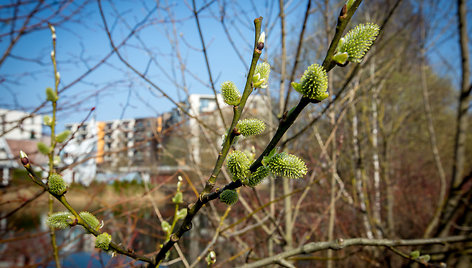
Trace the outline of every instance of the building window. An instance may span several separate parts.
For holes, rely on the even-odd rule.
[[[200,107],[199,111],[201,112],[208,111],[209,108],[212,103],[213,105],[214,100],[213,99],[205,98],[201,98],[200,101]]]

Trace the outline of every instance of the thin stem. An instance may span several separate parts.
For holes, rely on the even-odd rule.
[[[56,195],[50,192],[51,197],[52,196],[62,204],[68,211],[72,213],[77,220],[76,224],[83,226],[87,231],[96,237],[102,233],[92,228],[81,218],[79,214],[68,202],[64,195]],[[152,263],[151,259],[141,255],[136,254],[132,249],[127,249],[112,241],[109,246],[111,250],[115,251],[117,253],[128,256],[136,260],[140,260],[148,263]],[[23,165],[28,172],[30,177],[34,178],[40,181],[38,177],[33,173],[29,163]],[[43,189],[47,191],[49,189],[47,185],[38,183]]]
[[[220,106],[220,102],[218,100],[218,96],[215,87],[209,62],[207,53],[206,46],[199,21],[198,12],[196,8],[195,0],[193,0],[192,3],[193,7],[193,11],[196,22],[197,27],[202,46],[202,50],[204,55],[205,61],[210,82],[210,85],[214,95],[216,102],[217,109],[220,115],[223,125],[224,126],[226,126],[226,124],[222,110]]]
[[[56,120],[57,104],[57,98],[55,100],[51,100],[52,104],[52,123],[50,127],[51,131],[50,138],[50,151],[48,156],[49,160],[49,174],[48,179],[54,171],[54,151],[56,146],[55,131]],[[56,34],[55,29],[53,25],[49,24],[52,36],[52,46],[51,59],[53,64],[55,84],[54,88],[54,92],[56,96],[58,95],[58,87],[60,80],[59,75],[57,70],[56,53]],[[53,249],[53,255],[55,260],[56,268],[60,268],[61,267],[56,239],[55,231],[54,227],[50,227],[51,244]],[[54,213],[53,206],[54,199],[49,195],[48,206],[48,214],[49,216]]]
[[[285,99],[284,107],[283,108],[282,113],[286,111],[290,97],[291,91],[290,83],[294,81],[297,68],[299,63],[299,59],[301,54],[302,45],[304,44],[304,35],[307,23],[308,18],[310,14],[311,2],[311,0],[307,0],[307,5],[305,11],[304,20],[303,22],[301,31],[299,36],[298,39],[297,52],[296,50],[295,60],[292,69],[289,80],[289,87],[288,87]]]
[[[216,133],[213,128],[211,128],[201,120],[197,117],[191,114],[188,110],[184,109],[182,105],[169,96],[165,91],[156,84],[146,77],[146,75],[139,71],[134,67],[123,57],[119,51],[119,46],[116,46],[111,35],[111,33],[102,8],[101,1],[97,1],[99,9],[100,15],[102,19],[105,29],[107,35],[111,46],[112,46],[113,50],[116,54],[122,63],[124,64],[137,75],[147,82],[151,87],[158,91],[164,97],[168,100],[174,105],[183,113],[191,118],[195,119],[200,125]],[[152,15],[148,12],[148,16]]]
[[[167,236],[166,240],[169,239],[170,235],[174,229],[176,224],[178,220],[177,214],[179,210],[179,205],[177,204],[175,204],[175,210],[172,225],[171,223],[171,228]]]

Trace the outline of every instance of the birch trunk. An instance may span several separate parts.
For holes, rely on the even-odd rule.
[[[381,227],[381,206],[380,171],[380,165],[378,143],[378,113],[379,93],[380,89],[378,86],[374,86],[372,90],[373,97],[371,105],[372,113],[372,157],[374,172],[373,170],[374,188],[373,215],[376,227]],[[375,70],[376,66],[373,58],[370,67],[371,83],[375,85]],[[378,237],[381,238],[382,236],[381,232],[377,232]]]
[[[374,237],[371,224],[369,220],[368,206],[366,201],[366,197],[364,193],[364,172],[363,161],[359,142],[358,125],[358,118],[354,100],[355,96],[355,92],[353,89],[350,93],[351,102],[352,104],[350,108],[351,112],[352,122],[352,142],[354,154],[355,171],[355,175],[354,186],[356,190],[359,201],[359,205],[362,212],[363,213],[362,218],[363,224],[367,238],[372,239]],[[357,87],[359,83],[356,79],[354,87]]]

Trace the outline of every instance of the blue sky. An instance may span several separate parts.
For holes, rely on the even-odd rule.
[[[184,91],[179,89],[168,77],[174,74],[180,85],[185,84],[190,93],[212,94],[211,90],[206,86],[209,82],[196,24],[191,12],[191,1],[160,1],[160,6],[153,12],[148,22],[119,52],[136,68],[143,72],[147,69],[146,76],[177,101],[183,101],[185,97]],[[66,123],[79,122],[84,119],[90,108],[96,107],[95,116],[97,120],[107,120],[153,116],[172,109],[173,105],[145,82],[134,74],[115,55],[80,82],[64,91],[59,101],[60,112],[58,126],[61,130]],[[0,84],[0,107],[32,111],[45,99],[44,88],[53,86],[53,70],[49,55],[51,48],[51,35],[48,29],[42,29],[28,34],[21,38],[12,51],[12,55],[31,59],[27,61],[9,57],[0,68],[0,76],[7,79]],[[96,1],[91,1],[71,20],[57,26],[57,53],[58,67],[62,79],[60,89],[69,84],[102,59],[111,49],[108,39],[103,29],[103,25]],[[247,65],[250,61],[253,36],[252,19],[263,15],[268,38],[263,57],[272,61],[280,49],[279,24],[277,19],[278,5],[275,1],[234,1],[226,7],[226,21],[232,37]],[[215,1],[200,14],[200,21],[206,43],[215,86],[218,90],[221,83],[227,80],[233,80],[240,89],[244,85],[246,68],[232,48],[224,32],[221,24],[217,22],[222,6],[222,1]],[[116,45],[129,34],[131,28],[143,19],[155,6],[156,1],[125,1],[103,1],[103,7],[108,24],[112,29],[112,35]],[[297,37],[302,20],[306,1],[291,1],[287,8],[288,31],[295,34],[289,38]],[[446,57],[452,55],[458,49],[454,38],[445,42],[437,49]],[[171,43],[176,44],[186,67],[192,74],[186,73],[184,80],[181,76],[175,50]],[[86,1],[74,1],[63,13],[67,15]],[[10,41],[8,37],[3,37],[0,41],[0,47],[2,54]],[[432,59],[441,71],[441,59],[432,55]],[[0,11],[1,18],[11,16],[11,10]],[[9,29],[10,24],[3,24],[0,29],[3,34]],[[38,14],[39,17],[48,15],[54,10],[50,9]],[[205,4],[209,1],[197,1],[197,9]],[[44,108],[39,113],[48,113],[50,108]],[[57,22],[61,17],[53,17],[52,23]],[[169,21],[172,17],[177,21],[174,25]],[[333,10],[333,17],[338,13],[337,9]],[[30,60],[40,60],[42,65]],[[238,8],[245,12],[237,12]],[[142,49],[144,44],[148,50]]]
[[[62,95],[58,105],[64,110],[60,115],[59,128],[63,123],[77,122],[83,119],[90,108],[96,106],[96,119],[101,120],[152,116],[169,110],[173,107],[169,101],[160,97],[157,91],[151,91],[146,83],[135,75],[120,62],[116,56],[112,56],[109,60],[81,82],[68,89]],[[51,34],[47,28],[24,36],[12,50],[12,54],[34,59],[39,58],[44,64],[10,58],[1,66],[0,73],[12,80],[2,85],[0,106],[7,108],[31,111],[43,101],[45,88],[53,85],[53,72],[49,55],[51,48]],[[62,78],[60,89],[74,80],[99,61],[112,50],[104,30],[97,4],[93,2],[87,5],[79,22],[71,21],[57,26],[57,52],[58,68]],[[177,62],[176,58],[171,55],[172,48],[166,36],[173,26],[167,22],[169,17],[165,10],[157,9],[150,18],[155,25],[147,25],[136,34],[152,53],[152,57],[161,65],[162,69],[149,62],[148,52],[138,48],[143,45],[136,38],[132,38],[120,52],[140,71],[144,71],[149,63],[148,77],[177,101],[185,100],[183,92],[178,93],[174,86],[164,74],[164,70],[170,75],[176,72],[176,77],[180,77],[179,71],[172,67],[172,61]],[[245,68],[231,48],[220,25],[215,25],[215,21],[208,12],[202,12],[200,20],[205,40],[208,45],[208,54],[216,87],[226,80],[234,80],[241,88],[244,78]],[[201,47],[195,22],[191,15],[190,7],[181,1],[171,2],[167,5],[174,10],[175,19],[179,21],[175,26],[181,53],[187,69],[204,82],[209,83],[202,52],[198,51]],[[129,32],[128,26],[115,17],[118,12],[131,28],[138,23],[156,4],[152,1],[146,1],[142,4],[138,4],[134,1],[118,1],[115,10],[105,0],[103,7],[115,41],[117,45]],[[209,94],[213,92],[190,76],[186,74],[186,83],[191,93],[200,93]],[[247,42],[237,42],[240,48],[248,48],[244,53],[249,63],[251,53]],[[248,43],[253,36],[252,28],[242,28],[241,33],[248,37]],[[214,12],[219,11],[216,3],[209,7]],[[8,43],[4,38],[0,45],[3,50]],[[41,112],[47,113],[49,109],[42,109]],[[197,8],[204,3],[198,1]]]

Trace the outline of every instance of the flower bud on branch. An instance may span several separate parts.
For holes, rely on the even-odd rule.
[[[265,125],[264,122],[258,119],[245,119],[240,121],[239,121],[236,127],[239,131],[240,134],[246,137],[248,136],[257,135],[261,134],[265,129]]]
[[[306,165],[303,160],[294,155],[288,154],[283,152],[278,154],[277,154],[269,160],[268,166],[271,172],[276,175],[285,177],[293,179],[302,177],[307,174],[307,169]]]
[[[361,62],[365,54],[369,50],[379,33],[380,29],[378,25],[371,23],[357,25],[354,29],[353,29],[348,32],[340,41],[337,48],[337,53],[333,56],[333,60],[340,64],[343,64],[347,61],[357,63]]]
[[[260,166],[257,170],[248,177],[247,178],[243,180],[243,184],[247,186],[254,187],[261,183],[264,178],[268,176],[269,172],[269,170],[268,168],[264,166]]]
[[[58,96],[57,95],[52,88],[48,87],[47,89],[46,87],[46,92],[47,100],[53,102],[54,102],[58,100]]]
[[[238,201],[238,193],[234,190],[227,189],[222,192],[219,197],[222,202],[230,206],[234,204]]]
[[[59,143],[61,143],[65,141],[70,134],[70,131],[68,130],[66,130],[62,132],[57,135],[56,136],[56,141]]]
[[[111,235],[105,232],[96,237],[95,243],[95,247],[98,248],[105,250],[108,250],[112,239]]]
[[[328,97],[329,95],[327,91],[328,83],[328,77],[326,72],[324,68],[317,64],[313,64],[308,67],[301,79],[299,83],[292,82],[292,86],[296,91],[300,92],[303,96],[313,100],[321,101]]]
[[[246,178],[250,173],[249,168],[251,163],[248,157],[244,152],[239,151],[235,151],[228,155],[228,157],[227,164],[226,164],[229,170],[233,176],[233,181]]]
[[[25,167],[30,165],[29,159],[26,153],[22,151],[20,151],[20,160],[23,166],[25,166]]]
[[[65,229],[71,226],[74,222],[74,216],[69,212],[58,212],[51,215],[47,218],[46,223],[49,226],[53,228],[60,229]]]
[[[49,191],[51,193],[58,196],[63,195],[67,190],[67,185],[60,174],[54,173],[50,175],[48,179]]]
[[[253,77],[253,87],[256,88],[266,88],[268,85],[268,80],[270,72],[270,65],[266,62],[261,63],[257,64]]]
[[[95,230],[99,230],[102,226],[102,225],[98,219],[92,214],[90,212],[84,211],[82,212],[80,212],[79,215],[91,228]]]
[[[231,81],[227,81],[222,84],[221,88],[221,92],[223,97],[224,102],[228,104],[229,105],[237,106],[239,103],[241,98],[241,94],[234,83]]]

